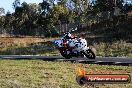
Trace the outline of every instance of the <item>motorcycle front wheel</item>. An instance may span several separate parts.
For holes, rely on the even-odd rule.
[[[91,59],[95,59],[96,56],[94,52],[90,49],[89,49],[85,51],[84,54],[87,58]]]
[[[71,55],[67,54],[67,51],[65,50],[60,50],[61,55],[66,59],[70,59],[71,57]]]

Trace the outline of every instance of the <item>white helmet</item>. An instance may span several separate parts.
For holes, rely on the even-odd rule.
[[[72,36],[69,32],[68,35],[69,37],[73,37]]]

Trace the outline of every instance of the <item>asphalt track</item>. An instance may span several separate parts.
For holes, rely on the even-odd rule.
[[[25,60],[40,59],[44,61],[68,61],[81,63],[88,64],[95,64],[110,65],[132,65],[132,58],[126,57],[97,57],[94,59],[90,59],[78,57],[78,58],[65,59],[61,56],[44,56],[36,55],[38,56],[34,55],[0,55],[0,59],[8,59],[15,60],[13,59],[18,60],[23,60],[24,59]]]

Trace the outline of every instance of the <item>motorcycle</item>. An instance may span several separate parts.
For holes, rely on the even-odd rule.
[[[92,50],[88,47],[87,48],[87,43],[86,39],[79,37],[80,38],[76,37],[73,37],[70,32],[72,32],[76,30],[77,30],[77,28],[74,30],[72,30],[63,34],[65,35],[58,40],[53,41],[56,45],[60,52],[60,53],[64,58],[69,59],[73,57],[80,57],[78,56],[84,57],[85,56],[90,59],[95,59],[96,56]]]

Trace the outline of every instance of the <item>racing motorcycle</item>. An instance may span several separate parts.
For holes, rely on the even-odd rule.
[[[78,56],[83,57],[85,56],[90,59],[95,59],[96,56],[95,55],[93,51],[87,46],[87,42],[86,39],[80,37],[76,37],[72,35],[71,34],[70,32],[77,30],[77,28],[75,29],[65,33],[64,34],[59,40],[55,40],[53,41],[56,45],[60,52],[60,53],[64,58],[69,59],[73,57],[80,57]]]

